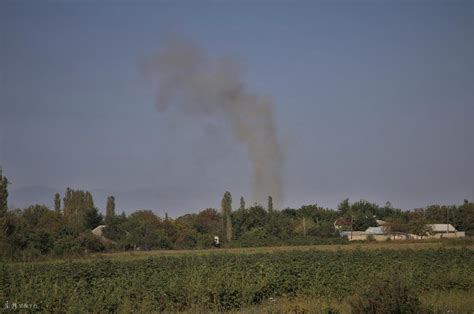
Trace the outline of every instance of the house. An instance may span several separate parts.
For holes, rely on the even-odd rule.
[[[427,225],[431,230],[431,234],[424,236],[420,236],[408,233],[400,232],[390,232],[388,228],[384,227],[383,224],[377,222],[378,227],[370,227],[363,231],[344,231],[340,232],[340,237],[347,237],[351,241],[361,241],[368,240],[370,236],[370,238],[377,241],[384,241],[389,239],[394,240],[407,240],[411,239],[413,240],[426,239],[435,238],[433,239],[446,238],[456,238],[465,237],[465,233],[457,230],[450,224],[431,224]]]
[[[363,231],[343,231],[339,233],[341,237],[346,237],[350,240],[348,241],[360,241],[367,240],[367,234]]]
[[[103,231],[106,227],[106,225],[100,225],[98,226],[91,231],[94,235],[99,237],[103,237]]]
[[[350,218],[338,218],[334,223],[334,227],[336,231],[340,231],[344,229],[349,229],[352,223]]]
[[[426,225],[429,226],[431,230],[431,234],[427,237],[430,238],[454,238],[465,237],[465,232],[459,231],[458,231],[450,224],[430,224]]]
[[[369,227],[365,232],[365,233],[375,235],[382,235],[386,234],[385,229],[384,227]]]
[[[109,240],[104,236],[104,230],[106,227],[106,225],[100,225],[91,231],[93,235],[94,235],[98,238],[103,242],[113,242]]]

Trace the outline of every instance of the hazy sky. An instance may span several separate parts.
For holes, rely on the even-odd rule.
[[[437,203],[461,203],[464,198],[474,199],[474,1],[346,1],[279,2],[271,1],[228,3],[204,2],[84,1],[0,1],[0,163],[11,181],[12,202],[20,204],[37,201],[22,194],[25,190],[64,191],[67,186],[97,191],[96,203],[104,209],[106,194],[116,194],[118,210],[154,209],[159,214],[168,211],[172,216],[209,207],[218,207],[224,191],[230,190],[236,205],[241,194],[251,203],[251,172],[245,146],[233,140],[226,123],[217,117],[194,118],[171,111],[159,112],[155,109],[153,89],[141,76],[137,65],[158,50],[170,34],[190,39],[214,56],[231,56],[243,64],[246,88],[274,99],[278,136],[284,152],[283,173],[285,199],[281,207],[315,203],[332,208],[346,196],[353,201],[364,199],[382,204],[389,200],[395,206],[406,209]],[[42,195],[52,203],[52,195]]]

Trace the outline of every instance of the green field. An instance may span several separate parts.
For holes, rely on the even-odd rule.
[[[316,312],[331,309],[346,312],[350,311],[348,300],[361,291],[378,282],[397,280],[407,285],[420,299],[422,303],[434,311],[468,312],[474,310],[474,250],[469,247],[450,247],[439,243],[378,244],[354,244],[338,246],[316,246],[190,251],[169,251],[105,254],[84,259],[47,261],[48,262],[0,264],[1,302],[36,304],[41,309],[46,311],[105,312],[169,312],[183,311],[198,312],[222,311],[269,312]]]

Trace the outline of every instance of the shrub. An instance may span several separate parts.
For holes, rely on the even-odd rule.
[[[104,244],[102,243],[100,239],[88,231],[81,234],[78,239],[79,242],[81,247],[87,252],[99,252],[104,250],[105,248]]]
[[[428,311],[422,307],[419,299],[416,293],[410,289],[402,282],[398,279],[391,281],[384,281],[373,285],[358,295],[352,298],[349,302],[352,313],[424,313]]]
[[[53,251],[55,255],[62,256],[71,254],[72,255],[76,255],[81,253],[81,248],[78,242],[74,236],[68,235],[57,240],[54,244],[54,246]]]

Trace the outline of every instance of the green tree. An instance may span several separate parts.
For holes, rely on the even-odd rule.
[[[98,212],[98,209],[96,207],[86,210],[84,217],[84,227],[87,229],[91,230],[102,224],[103,220],[103,219],[102,215]]]
[[[86,210],[90,209],[95,207],[92,195],[89,191],[87,191],[84,193],[83,204],[83,208]]]
[[[243,196],[241,196],[240,201],[240,208],[238,209],[242,210],[245,209],[245,201]]]
[[[59,212],[60,211],[61,203],[61,197],[59,193],[57,193],[55,194],[54,203],[54,208],[56,212]]]
[[[456,218],[456,225],[460,226],[459,227],[459,230],[467,232],[466,233],[466,235],[474,235],[474,203],[467,200],[464,200],[464,201],[463,205],[459,206],[459,212],[458,214],[459,218]]]
[[[72,203],[71,205],[72,198],[72,189],[68,187],[67,187],[64,195],[63,202],[63,207],[64,215],[67,219],[68,218],[72,215]]]
[[[338,211],[343,215],[350,211],[351,208],[348,197],[347,199],[346,197],[338,206]]]
[[[376,226],[375,216],[379,209],[379,208],[376,204],[367,202],[368,201],[363,200],[350,204],[348,199],[344,199],[338,206],[338,210],[346,219],[350,219],[352,224],[352,230],[358,230],[363,231],[372,226]]]
[[[133,213],[128,219],[127,228],[128,234],[126,238],[126,242],[130,247],[148,250],[156,248],[170,248],[171,245],[162,227],[162,222],[160,218],[155,215],[151,210],[141,210]]]
[[[92,195],[89,191],[77,190],[73,190],[67,187],[63,203],[64,215],[67,220],[74,228],[79,229],[83,228],[84,224],[84,218],[87,211],[95,208],[93,199]]]
[[[51,211],[46,206],[37,204],[36,205],[32,205],[22,211],[22,216],[28,224],[32,227],[36,227],[43,216],[47,214],[47,213]]]
[[[8,186],[9,182],[8,180],[3,174],[1,166],[0,167],[0,217],[4,217],[8,209]]]
[[[271,196],[268,196],[268,203],[267,207],[268,211],[273,211],[273,201]]]
[[[115,217],[115,200],[114,196],[110,196],[107,198],[106,213],[106,220],[110,220],[111,218]]]
[[[226,231],[226,238],[229,243],[232,239],[232,223],[231,219],[232,203],[232,198],[230,192],[226,191],[221,202],[222,213],[225,231]]]
[[[423,237],[428,235],[432,233],[432,228],[428,225],[426,224],[426,220],[422,218],[418,218],[420,219],[416,219],[409,222],[409,229],[410,233]]]
[[[386,221],[386,225],[384,225],[384,228],[389,232],[401,232],[405,233],[409,231],[408,223],[399,217],[389,217]]]
[[[233,213],[232,218],[233,224],[235,228],[235,232],[236,238],[240,238],[244,234],[253,229],[259,227],[264,228],[268,221],[268,217],[269,213],[260,205],[255,205],[247,209],[240,209]]]

